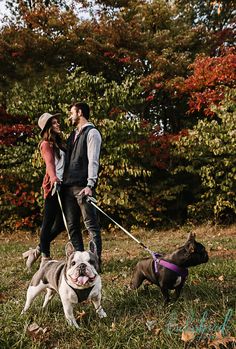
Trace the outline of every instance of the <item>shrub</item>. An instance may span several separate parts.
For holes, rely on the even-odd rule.
[[[236,133],[235,129],[236,119],[234,99],[234,95],[235,91],[229,89],[227,94],[221,105],[212,107],[212,111],[218,116],[212,120],[206,119],[198,121],[197,125],[189,132],[189,136],[182,137],[179,142],[175,142],[175,149],[174,154],[179,157],[180,162],[173,171],[176,174],[182,173],[182,176],[189,174],[194,178],[199,180],[201,184],[198,188],[197,192],[193,192],[196,188],[192,184],[192,192],[195,198],[195,203],[189,205],[188,210],[189,218],[193,217],[198,220],[203,219],[212,219],[216,222],[225,223],[230,223],[235,220],[236,214],[235,186],[236,182]]]

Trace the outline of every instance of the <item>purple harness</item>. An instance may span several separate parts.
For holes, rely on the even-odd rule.
[[[180,276],[181,276],[181,284],[184,284],[188,275],[188,270],[189,269],[180,267],[175,264],[169,262],[162,259],[157,258],[162,256],[158,253],[152,252],[152,254],[154,261],[154,269],[156,274],[158,274],[158,265],[160,265],[176,273]]]

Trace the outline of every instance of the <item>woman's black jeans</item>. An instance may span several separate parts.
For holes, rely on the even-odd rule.
[[[45,199],[44,212],[43,220],[41,229],[40,244],[40,251],[44,256],[49,257],[50,257],[50,244],[61,232],[65,230],[62,214],[60,206],[58,200],[57,193],[56,193],[52,196],[50,195]]]

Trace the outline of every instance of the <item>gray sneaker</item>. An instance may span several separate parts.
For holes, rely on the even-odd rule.
[[[30,248],[30,249],[22,254],[23,258],[26,259],[27,259],[26,262],[26,267],[30,270],[34,262],[38,259],[40,255],[40,250],[38,245],[35,249]]]

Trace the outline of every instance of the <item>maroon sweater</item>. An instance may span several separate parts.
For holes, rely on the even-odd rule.
[[[55,160],[55,155],[53,149],[53,144],[47,141],[43,141],[40,146],[41,154],[43,158],[46,165],[46,173],[44,177],[42,185],[44,193],[44,198],[48,197],[52,189],[55,182],[59,182],[59,180],[56,175]]]

